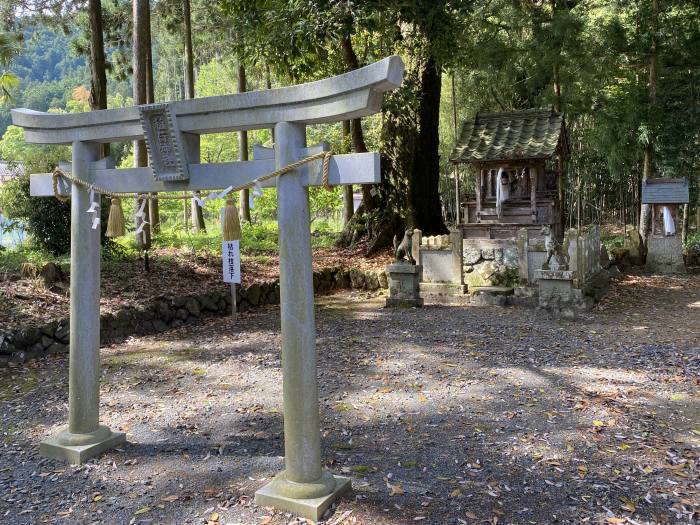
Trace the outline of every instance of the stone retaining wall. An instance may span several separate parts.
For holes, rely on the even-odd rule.
[[[231,293],[225,289],[194,295],[174,297],[168,296],[159,297],[149,304],[122,310],[114,314],[103,314],[100,318],[101,344],[119,341],[131,335],[143,335],[161,332],[193,322],[201,318],[231,315]],[[67,318],[34,328],[20,328],[8,333],[0,333],[0,368],[49,355],[68,352],[69,334],[69,320]],[[335,289],[352,289],[375,290],[389,287],[385,271],[363,271],[356,269],[327,268],[314,273],[313,277],[315,293],[322,293]],[[237,308],[240,313],[259,306],[280,304],[279,281],[262,282],[237,288]]]

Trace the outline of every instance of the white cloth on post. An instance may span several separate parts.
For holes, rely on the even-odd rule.
[[[663,206],[662,209],[663,224],[664,228],[664,233],[666,236],[675,235],[676,233],[675,223],[672,214],[670,210],[667,206]]]
[[[496,187],[496,207],[497,215],[499,219],[502,217],[502,203],[509,198],[509,188],[504,188],[503,181],[503,175],[504,169],[500,168],[497,174]]]

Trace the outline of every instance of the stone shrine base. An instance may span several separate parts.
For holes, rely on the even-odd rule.
[[[419,287],[422,276],[422,266],[413,264],[406,262],[397,262],[387,266],[386,271],[389,282],[389,297],[386,298],[386,307],[422,307],[424,302],[420,295]]]
[[[467,285],[463,284],[435,282],[421,282],[419,286],[420,296],[424,301],[430,304],[455,305],[464,305],[469,303],[469,297],[467,294]]]
[[[44,439],[40,444],[40,454],[45,457],[62,460],[72,464],[81,464],[109,449],[116,447],[125,443],[126,439],[125,433],[111,431],[107,426],[100,426],[97,431],[87,434],[73,434],[65,430],[56,435]]]
[[[680,235],[674,235],[672,236],[649,236],[647,243],[647,247],[646,270],[656,274],[663,274],[686,273],[685,263],[683,257],[683,252],[682,241]]]
[[[575,287],[574,283],[577,278],[577,272],[573,270],[535,270],[535,277],[538,281],[539,293],[539,307],[548,311],[558,317],[569,319],[575,319],[579,313],[590,311],[593,306],[593,299],[585,295],[583,291]]]
[[[325,512],[337,498],[344,493],[350,490],[351,486],[351,480],[345,477],[333,475],[335,482],[335,488],[330,494],[316,498],[305,499],[293,498],[283,494],[278,483],[276,478],[256,491],[255,496],[255,503],[260,506],[271,507],[291,512],[314,522],[319,521]]]

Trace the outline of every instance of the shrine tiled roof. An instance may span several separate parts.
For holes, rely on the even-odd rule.
[[[567,147],[566,134],[563,114],[549,109],[530,109],[518,111],[486,114],[477,114],[474,119],[464,122],[456,145],[450,156],[450,162],[496,162],[500,161],[546,159],[554,154],[561,143],[565,151]]]
[[[687,179],[648,179],[642,186],[642,204],[680,204],[689,202],[689,183]]]

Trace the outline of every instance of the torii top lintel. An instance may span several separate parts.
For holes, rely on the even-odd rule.
[[[282,88],[172,102],[170,106],[177,119],[179,130],[184,133],[199,134],[267,128],[279,122],[291,122],[309,124],[341,121],[369,115],[379,112],[383,93],[400,86],[405,66],[400,56],[391,56],[354,71],[318,81]],[[49,144],[67,144],[80,141],[93,142],[113,142],[142,139],[143,135],[139,106],[125,108],[104,110],[73,114],[60,114],[40,112],[22,108],[12,110],[12,123],[25,129],[26,142]]]

